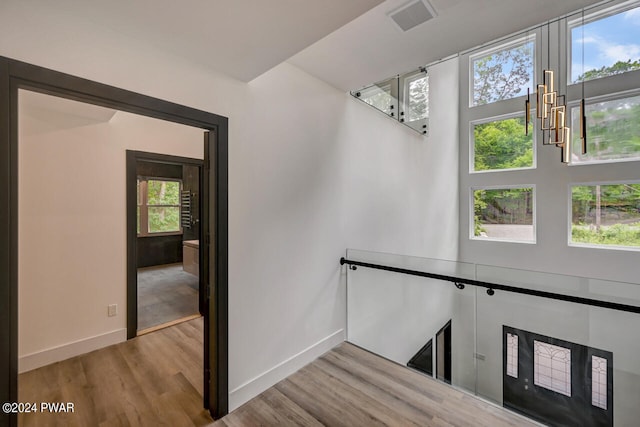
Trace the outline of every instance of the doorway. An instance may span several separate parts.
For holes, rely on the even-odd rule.
[[[202,193],[207,195],[204,205],[211,199],[214,208],[207,217],[201,217],[201,234],[204,243],[201,253],[211,246],[216,259],[211,259],[211,266],[204,266],[205,278],[215,286],[206,292],[209,296],[205,309],[204,336],[204,405],[216,419],[228,412],[227,299],[227,259],[228,223],[227,219],[228,181],[227,177],[228,153],[228,120],[223,117],[83,79],[6,58],[0,56],[0,98],[7,101],[0,104],[0,158],[8,160],[0,163],[0,181],[7,183],[8,191],[0,191],[0,227],[4,228],[0,236],[0,400],[5,402],[18,401],[17,387],[18,367],[18,170],[18,90],[23,89],[42,93],[196,127],[206,130],[203,181]],[[1,413],[0,424],[16,426],[17,422],[16,414]],[[135,254],[127,250],[127,261],[134,260]],[[135,229],[135,224],[127,220],[127,229]],[[136,203],[128,197],[127,203]],[[214,232],[214,239],[208,238]]]
[[[203,161],[199,159],[129,150],[126,155],[131,158],[127,164],[127,168],[135,166],[135,171],[127,170],[127,192],[135,189],[137,205],[127,207],[129,216],[136,215],[136,237],[127,241],[135,244],[136,264],[127,267],[136,270],[136,274],[130,273],[127,277],[136,277],[136,283],[127,283],[129,296],[138,295],[135,299],[128,301],[128,307],[136,308],[136,312],[129,310],[129,315],[137,318],[135,331],[127,331],[130,337],[147,333],[199,317],[205,313],[205,280],[200,270],[202,265],[208,264],[209,260],[200,258],[200,224],[202,201],[201,185]]]

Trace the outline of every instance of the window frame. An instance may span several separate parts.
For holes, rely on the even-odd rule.
[[[474,105],[474,98],[475,79],[474,62],[479,58],[486,56],[505,50],[509,50],[533,41],[533,70],[532,80],[534,85],[537,80],[538,74],[537,70],[538,62],[538,36],[534,31],[533,33],[524,35],[520,33],[510,37],[507,41],[498,42],[488,44],[486,49],[480,49],[476,53],[469,55],[468,62],[468,75],[469,79],[468,86],[468,108],[472,109],[491,106],[501,102],[515,100],[521,97],[526,97],[526,94],[519,95],[514,97],[495,101],[489,103]]]
[[[473,184],[470,188],[468,203],[469,203],[469,239],[472,241],[497,242],[504,243],[512,243],[533,245],[537,244],[537,203],[536,196],[537,192],[535,184],[507,184],[503,185],[481,185],[475,186]],[[497,238],[487,238],[474,235],[475,225],[475,215],[474,192],[480,190],[499,190],[522,189],[527,189],[532,188],[532,202],[533,200],[532,215],[533,240],[521,240]]]
[[[585,98],[585,106],[589,106],[591,104],[619,100],[621,99],[640,96],[640,85],[638,88],[604,94],[587,98]],[[576,167],[591,165],[610,164],[632,162],[640,162],[640,152],[637,157],[629,158],[608,159],[600,160],[593,160],[577,162],[571,161],[567,166]],[[573,100],[567,103],[568,117],[569,123],[573,124],[573,109],[579,106],[581,100]]]
[[[581,85],[583,81],[572,82],[571,76],[573,71],[572,56],[573,52],[572,43],[572,32],[575,28],[608,18],[609,17],[626,12],[633,9],[640,8],[640,4],[635,0],[628,0],[621,3],[610,5],[605,5],[596,8],[583,16],[581,13],[573,13],[566,21],[565,29],[566,33],[566,74],[565,78],[567,87],[577,85]],[[605,78],[618,76],[626,73],[587,80],[584,83],[600,81]]]
[[[478,125],[521,117],[525,118],[525,112],[512,112],[495,116],[487,117],[469,121],[469,175],[479,174],[505,172],[537,169],[537,133],[534,125],[531,131],[532,137],[532,147],[533,153],[532,166],[515,168],[501,169],[475,170],[475,144],[474,127]]]
[[[150,207],[154,208],[167,207],[177,207],[180,213],[181,205],[181,201],[179,196],[177,205],[155,205],[157,204],[150,205],[148,202],[148,181],[179,182],[180,190],[181,192],[183,183],[181,179],[161,177],[139,176],[137,177],[139,188],[137,206],[139,209],[138,221],[139,221],[140,230],[137,234],[137,237],[155,237],[164,236],[183,235],[183,228],[180,220],[180,216],[178,216],[178,224],[179,230],[175,231],[157,232],[153,232],[149,231],[149,216],[148,211]]]
[[[572,187],[587,186],[594,186],[598,185],[602,186],[611,185],[636,184],[640,184],[640,179],[636,179],[634,180],[599,181],[585,182],[569,182],[567,194],[568,204],[567,231],[567,246],[574,248],[580,248],[604,250],[626,251],[635,252],[640,252],[640,246],[601,245],[595,244],[582,243],[572,242],[572,228],[573,224],[572,217],[572,207],[573,203],[572,192]]]

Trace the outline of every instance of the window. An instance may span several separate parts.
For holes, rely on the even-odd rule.
[[[170,180],[154,178],[139,178],[137,187],[138,191],[138,235],[142,236],[165,233],[181,233],[180,218],[180,196],[181,182],[176,180]]]
[[[585,17],[585,24],[582,26],[582,17],[576,19],[570,24],[571,34],[571,55],[570,62],[571,72],[570,79],[572,83],[580,82],[623,73],[635,70],[640,70],[640,23],[640,6],[624,11],[616,10]]]
[[[592,356],[592,405],[605,410],[607,409],[607,359],[593,355]]]
[[[501,170],[523,168],[530,168],[534,166],[533,157],[533,132],[531,123],[529,135],[525,135],[525,118],[522,116],[472,124],[472,148],[473,158],[472,171]]]
[[[470,106],[479,106],[524,95],[527,93],[527,88],[533,88],[535,39],[525,38],[489,51],[482,52],[470,58],[472,68],[470,85],[472,94]]]
[[[514,378],[518,378],[518,336],[514,334],[508,333],[506,334],[507,340],[507,345],[506,349],[507,351],[506,360],[507,369],[506,374]]]
[[[534,384],[567,396],[571,396],[571,351],[570,349],[534,340]]]
[[[471,238],[479,239],[521,242],[535,242],[534,213],[534,187],[485,188],[472,189],[473,205],[473,226],[471,232]]]
[[[574,244],[586,245],[611,246],[640,249],[640,183],[622,183],[620,184],[586,185],[576,185],[571,188],[571,231],[570,242]]]
[[[624,97],[598,102],[588,102],[586,106],[587,142],[587,155],[581,155],[581,142],[577,131],[573,133],[572,146],[572,163],[603,162],[621,160],[640,160],[640,94],[629,97]],[[579,107],[573,107],[571,113],[573,129],[579,129],[580,123]]]

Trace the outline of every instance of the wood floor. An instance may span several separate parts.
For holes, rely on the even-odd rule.
[[[347,343],[344,343],[245,404],[232,413],[214,423],[213,427],[260,426],[473,426],[531,426],[540,425],[485,402]]]
[[[138,269],[138,331],[140,331],[177,320],[199,314],[198,299],[199,283],[198,277],[184,271],[181,264],[172,264]]]
[[[20,426],[37,426],[211,426],[215,427],[264,426],[457,426],[519,426],[538,425],[524,419],[352,345],[344,343],[250,401],[214,424],[202,402],[202,353],[203,319],[200,318],[133,339],[126,342],[22,374],[19,378],[19,401],[24,402],[72,402],[76,412],[52,414],[39,413],[23,414],[19,417]]]
[[[203,406],[202,390],[203,352],[203,319],[199,318],[109,347],[31,371],[19,375],[19,402],[74,402],[75,412],[52,414],[40,413],[22,414],[19,418],[20,426],[171,426],[199,426],[210,425],[213,421]]]

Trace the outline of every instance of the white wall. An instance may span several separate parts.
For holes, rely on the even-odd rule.
[[[67,15],[53,27],[48,17],[33,11],[23,16],[0,16],[0,54],[10,57],[230,117],[230,143],[229,340],[230,410],[236,407],[345,338],[345,287],[338,260],[348,246],[445,258],[456,252],[455,203],[450,201],[456,187],[456,167],[441,160],[439,153],[455,153],[455,145],[439,144],[438,136],[455,129],[432,130],[431,138],[427,140],[287,63],[279,66],[249,84],[243,84],[131,40],[122,40],[119,34],[70,34],[67,28],[83,27]],[[450,188],[435,187],[443,182],[452,183]]]
[[[19,344],[20,371],[24,371],[126,339],[126,223],[125,162],[127,149],[198,158],[203,158],[203,130],[116,111],[111,120],[98,123],[56,111],[25,108],[21,103],[19,126]],[[108,304],[118,304],[118,316],[107,317]],[[47,95],[34,95],[42,99]]]

